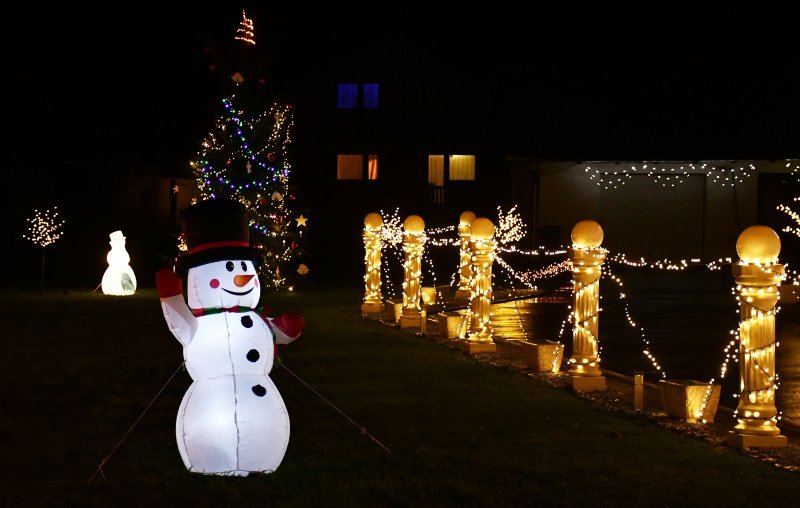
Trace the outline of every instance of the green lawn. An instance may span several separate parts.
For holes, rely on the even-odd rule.
[[[291,419],[292,433],[285,459],[276,473],[235,479],[191,474],[184,469],[175,443],[174,426],[179,403],[191,379],[181,371],[104,468],[105,477],[87,485],[88,478],[182,360],[181,347],[168,331],[154,290],[126,298],[79,292],[45,294],[17,291],[0,291],[4,352],[2,356],[3,450],[1,494],[5,506],[57,505],[84,506],[501,506],[513,505],[626,506],[791,506],[796,502],[800,476],[662,428],[642,417],[598,411],[588,402],[519,374],[481,364],[434,341],[360,318],[357,291],[327,290],[265,298],[276,313],[294,309],[306,314],[307,328],[302,338],[280,350],[285,363],[393,451],[388,455],[282,369],[273,370],[272,377],[284,397]]]

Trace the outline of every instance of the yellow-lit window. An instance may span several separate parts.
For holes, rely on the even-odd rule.
[[[428,166],[428,181],[429,185],[438,186],[444,186],[444,155],[429,155]]]
[[[358,180],[363,179],[363,156],[359,154],[337,154],[337,179],[342,180]]]
[[[475,180],[475,155],[451,155],[449,161],[449,180]]]
[[[368,180],[378,180],[378,154],[368,154]]]

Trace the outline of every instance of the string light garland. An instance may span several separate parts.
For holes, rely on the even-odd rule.
[[[778,210],[784,213],[794,222],[794,226],[787,226],[782,229],[783,232],[787,232],[799,237],[800,237],[800,215],[789,206],[783,204],[777,206]],[[800,201],[800,196],[793,198],[794,203]]]
[[[650,180],[664,188],[672,188],[684,182],[694,174],[703,174],[710,178],[713,183],[717,183],[724,187],[736,185],[751,177],[757,169],[754,163],[751,161],[729,167],[709,163],[679,162],[644,162],[640,164],[635,164],[612,171],[593,168],[589,165],[585,166],[584,174],[597,185],[607,190],[620,188],[635,175],[647,176]]]
[[[796,178],[796,181],[800,182],[800,161],[787,159],[785,167],[790,170],[790,174]]]
[[[644,327],[638,326],[636,322],[631,315],[625,292],[623,290],[623,282],[621,278],[613,274],[609,266],[605,265],[603,274],[618,286],[619,290],[619,298],[623,303],[624,313],[629,326],[639,334],[644,345],[642,352],[644,356],[648,358],[653,368],[660,373],[662,378],[666,379],[667,374],[651,351],[651,345],[645,334]]]
[[[476,218],[475,214],[470,211],[465,211],[460,215],[458,229],[459,255],[459,265],[458,269],[459,277],[459,283],[456,296],[471,295],[471,289],[472,269],[470,245],[469,245],[471,229],[471,224]]]

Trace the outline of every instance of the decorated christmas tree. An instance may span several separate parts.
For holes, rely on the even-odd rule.
[[[234,38],[236,47],[232,58],[216,57],[224,62],[212,64],[212,68],[223,72],[229,93],[221,100],[221,112],[215,121],[213,129],[202,142],[198,153],[191,162],[201,199],[232,199],[245,204],[248,214],[251,242],[262,250],[261,275],[264,286],[271,289],[292,288],[292,278],[305,275],[308,269],[300,261],[301,241],[306,219],[292,207],[295,197],[290,183],[291,165],[289,151],[293,121],[292,105],[281,103],[266,85],[263,60],[258,58],[253,22],[243,13],[243,18]]]

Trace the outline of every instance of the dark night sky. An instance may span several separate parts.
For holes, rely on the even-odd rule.
[[[533,121],[550,123],[575,145],[607,136],[609,141],[640,140],[642,130],[653,129],[657,137],[690,133],[706,137],[722,137],[720,130],[765,146],[769,139],[797,137],[796,117],[800,111],[800,63],[777,26],[767,37],[748,28],[733,31],[674,26],[584,24],[542,19],[526,24],[503,26],[491,21],[457,24],[418,21],[371,31],[356,21],[321,28],[294,22],[301,29],[293,31],[283,23],[284,13],[272,13],[262,5],[250,11],[260,37],[267,31],[288,36],[289,44],[304,45],[308,49],[351,32],[365,44],[359,34],[404,38],[444,68],[470,68],[470,73],[518,96],[519,113],[510,128],[524,131]],[[209,126],[219,94],[202,51],[208,41],[229,38],[240,16],[239,6],[225,2],[215,7],[150,7],[137,3],[100,9],[61,3],[47,6],[29,1],[26,8],[15,7],[5,22],[6,85],[12,131],[9,160],[35,166],[48,173],[59,172],[59,161],[96,162],[185,162]]]
[[[657,154],[662,147],[687,146],[687,157],[775,158],[799,157],[800,67],[790,31],[770,24],[768,32],[724,26],[700,25],[581,22],[566,18],[512,20],[508,12],[496,17],[475,16],[471,23],[439,18],[365,24],[359,20],[329,22],[325,27],[254,2],[247,6],[260,38],[281,36],[286,44],[309,51],[347,38],[365,47],[373,37],[397,38],[419,55],[421,65],[452,73],[465,88],[483,82],[498,95],[496,102],[481,99],[465,108],[504,108],[508,113],[505,129],[520,141],[524,154],[581,159],[580,147],[615,160]],[[226,2],[204,7],[151,6],[135,3],[101,9],[67,3],[28,2],[9,9],[3,23],[7,124],[12,128],[4,158],[9,170],[47,175],[59,188],[76,182],[72,175],[95,176],[114,166],[149,163],[175,167],[185,165],[211,124],[221,92],[203,51],[209,42],[229,39],[240,17],[240,6]],[[296,67],[313,78],[314,69]]]

